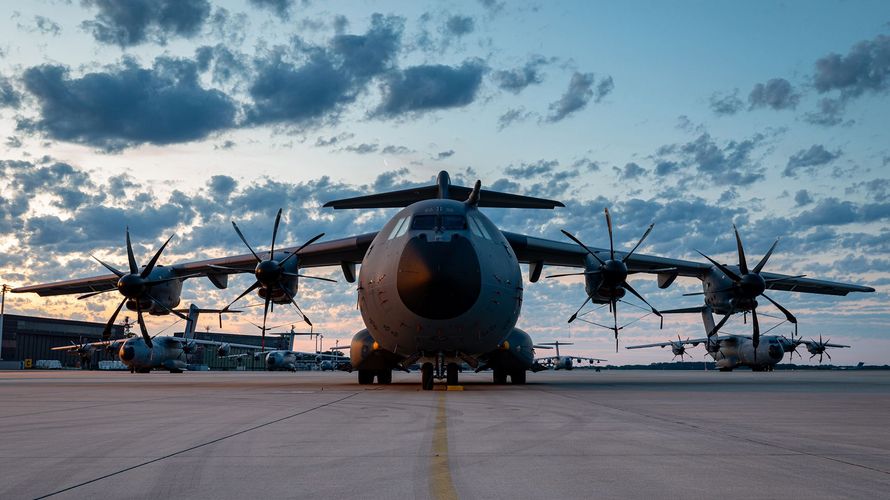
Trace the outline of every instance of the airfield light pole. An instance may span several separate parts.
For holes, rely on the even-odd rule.
[[[2,352],[3,330],[5,310],[5,296],[7,292],[11,290],[11,287],[6,284],[2,284],[2,292],[0,292],[0,361],[2,361]]]

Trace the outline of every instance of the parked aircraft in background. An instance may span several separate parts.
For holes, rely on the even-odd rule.
[[[687,346],[696,346],[701,343],[705,346],[707,354],[713,358],[719,371],[730,371],[741,366],[749,367],[754,371],[771,371],[784,357],[785,353],[789,353],[789,359],[794,355],[798,346],[804,344],[812,355],[811,359],[818,354],[822,362],[822,354],[828,355],[827,348],[841,348],[850,346],[829,343],[830,339],[823,342],[821,336],[819,341],[811,340],[803,340],[799,338],[771,335],[762,336],[759,345],[755,347],[752,337],[741,335],[716,335],[709,337],[665,342],[631,346],[626,349],[633,349],[670,346],[676,357],[678,350],[685,350]]]
[[[742,278],[721,265],[642,255],[632,252],[596,248],[502,231],[479,209],[484,207],[546,209],[565,206],[558,201],[483,190],[478,180],[473,188],[451,185],[449,174],[440,172],[435,185],[328,202],[323,206],[335,209],[402,208],[377,232],[271,251],[265,260],[255,253],[177,264],[166,268],[170,278],[154,277],[150,271],[159,254],[139,273],[128,244],[130,275],[104,265],[115,274],[19,288],[13,292],[32,292],[44,295],[97,292],[117,287],[127,300],[142,311],[164,299],[155,295],[157,288],[192,276],[206,276],[219,288],[227,288],[227,276],[253,266],[257,281],[245,294],[255,289],[268,306],[270,302],[294,303],[300,269],[324,266],[339,266],[348,282],[358,281],[358,305],[366,328],[354,335],[349,356],[361,383],[389,383],[392,370],[420,362],[422,389],[433,389],[434,379],[445,379],[449,385],[458,384],[458,363],[465,362],[474,368],[491,367],[495,382],[504,382],[508,374],[513,383],[524,383],[534,360],[531,336],[515,327],[521,309],[524,287],[519,263],[529,263],[529,282],[537,282],[545,265],[584,268],[585,288],[590,302],[615,304],[615,295],[604,296],[600,293],[607,282],[631,290],[616,278],[625,272],[657,273],[659,287],[666,288],[679,276],[697,277],[718,292],[726,285],[734,287],[726,299],[762,295],[762,289],[792,290],[798,292],[844,295],[850,292],[873,292],[874,288],[759,272],[770,253],[755,267],[756,278]],[[614,273],[599,255],[608,255],[610,260],[624,265]],[[736,303],[733,310],[754,309],[754,302]],[[362,265],[356,277],[356,264]]]
[[[577,356],[568,356],[560,355],[559,348],[560,345],[574,345],[570,342],[564,342],[557,341],[553,342],[541,343],[534,345],[535,349],[551,349],[555,348],[556,352],[555,356],[544,357],[535,359],[536,362],[549,369],[560,370],[572,370],[574,361],[579,363],[586,361],[592,364],[605,361],[605,359]]]
[[[316,364],[321,371],[340,369],[349,365],[349,358],[342,355],[331,353],[316,353],[302,352],[290,350],[273,350],[269,351],[260,351],[253,353],[246,353],[226,356],[229,358],[241,358],[249,356],[253,356],[256,361],[265,358],[265,364],[267,371],[289,371],[293,372],[297,371],[297,363],[309,363]]]
[[[56,347],[51,350],[73,351],[80,354],[99,349],[105,349],[117,352],[120,359],[133,373],[147,373],[154,369],[164,369],[174,373],[180,373],[188,367],[188,355],[194,352],[198,345],[210,345],[217,348],[217,352],[220,356],[227,354],[231,347],[236,347],[248,349],[257,349],[257,346],[216,342],[194,339],[194,331],[198,316],[202,312],[219,312],[215,310],[201,310],[193,304],[189,307],[184,337],[160,336],[150,338],[151,342],[147,343],[143,337],[134,336],[127,338]]]

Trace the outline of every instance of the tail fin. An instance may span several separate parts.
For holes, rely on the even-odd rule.
[[[184,334],[184,338],[189,339],[194,339],[195,329],[196,329],[197,321],[200,310],[194,303],[189,306],[188,318]]]
[[[353,209],[406,207],[418,201],[430,199],[450,199],[458,201],[465,201],[469,199],[474,190],[468,187],[451,185],[449,174],[445,171],[440,171],[435,185],[426,186],[403,190],[331,201],[327,202],[322,206],[337,209]],[[475,197],[479,207],[546,209],[552,209],[556,207],[564,207],[563,203],[553,200],[485,190],[480,190]]]
[[[706,335],[713,331],[716,325],[715,324],[712,312],[710,307],[705,307],[701,309],[701,313]]]

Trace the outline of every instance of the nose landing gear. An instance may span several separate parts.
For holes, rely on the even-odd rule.
[[[445,379],[447,385],[458,385],[459,381],[459,368],[457,363],[452,362],[446,363],[444,352],[440,352],[436,355],[435,364],[431,362],[425,362],[421,368],[421,381],[423,390],[433,390],[434,380],[440,380]]]

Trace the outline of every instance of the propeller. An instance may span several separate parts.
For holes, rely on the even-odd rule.
[[[335,280],[302,275],[286,270],[285,264],[305,247],[324,236],[324,233],[319,234],[304,243],[294,251],[279,261],[275,257],[275,245],[283,209],[279,209],[275,219],[270,248],[267,259],[263,259],[251,246],[235,222],[232,220],[232,225],[241,240],[255,258],[257,263],[253,271],[256,281],[223,309],[226,313],[233,304],[254,290],[260,289],[260,295],[264,300],[264,310],[262,326],[262,348],[264,349],[266,322],[272,300],[272,295],[277,292],[282,292],[302,316],[304,322],[311,326],[311,322],[299,306],[285,282],[290,278],[303,277],[335,282]],[[236,272],[250,272],[249,270],[216,266],[221,270]]]
[[[695,250],[709,261],[729,278],[734,283],[726,290],[733,290],[740,299],[740,305],[746,313],[749,309],[752,317],[752,325],[753,333],[752,337],[755,359],[760,340],[760,327],[756,310],[758,304],[755,298],[763,297],[781,311],[789,322],[796,325],[797,321],[796,317],[785,308],[764,293],[768,281],[762,277],[760,273],[770,258],[778,242],[778,239],[774,242],[767,252],[754,268],[749,270],[742,242],[737,228],[733,224],[733,229],[737,245],[739,264],[738,263],[739,274],[699,251]],[[708,333],[708,337],[716,334],[729,318],[732,312],[724,316],[712,331]],[[781,278],[769,281],[779,281],[788,278]]]
[[[583,272],[551,275],[546,278],[552,278],[573,275],[583,275],[587,276],[598,275],[601,279],[597,290],[592,290],[580,308],[567,320],[569,324],[577,319],[580,312],[595,295],[607,297],[610,311],[613,316],[613,326],[608,326],[591,323],[614,331],[616,346],[616,353],[618,348],[618,331],[624,327],[618,327],[617,308],[617,303],[624,294],[624,290],[628,291],[648,306],[653,314],[662,317],[661,313],[655,308],[627,282],[627,275],[634,273],[644,271],[644,269],[629,268],[627,262],[653,230],[654,222],[650,225],[635,246],[620,259],[616,259],[615,252],[612,222],[609,210],[605,207],[604,211],[609,235],[609,258],[604,260],[572,234],[565,230],[560,231],[585,250],[600,266],[595,269],[588,269]]]
[[[821,364],[823,360],[823,354],[828,357],[829,360],[831,360],[831,356],[827,351],[827,346],[830,342],[830,339],[823,341],[822,339],[822,335],[820,332],[819,341],[817,342],[811,338],[812,346],[811,352],[813,353],[810,358],[811,359],[818,354],[819,356],[819,363]]]
[[[672,360],[676,358],[679,355],[681,358],[681,362],[685,360],[684,356],[688,354],[686,345],[682,340],[679,334],[677,336],[678,340],[675,342],[671,341],[673,350],[679,351],[679,354],[675,354]],[[687,337],[686,342],[689,342],[689,337]]]
[[[117,289],[124,298],[119,304],[105,325],[102,336],[103,340],[108,340],[115,321],[121,309],[127,301],[133,301],[137,309],[137,319],[142,335],[147,347],[152,348],[153,344],[145,326],[142,314],[142,302],[146,299],[169,312],[187,320],[187,316],[171,309],[162,302],[152,296],[150,292],[152,286],[174,280],[180,280],[185,277],[178,277],[155,279],[151,279],[150,276],[167,244],[172,240],[173,234],[165,241],[141,271],[134,255],[128,227],[126,233],[126,244],[129,270],[128,274],[119,270],[94,256],[91,256],[99,263],[118,277],[116,288],[90,293],[77,297],[81,300]]]
[[[792,331],[791,336],[790,342],[787,343],[787,347],[783,346],[789,354],[789,360],[793,360],[793,356],[796,354],[801,357],[800,353],[797,353],[796,349],[805,341],[799,336],[795,337],[795,331]],[[782,337],[785,338],[787,341],[787,337]]]

